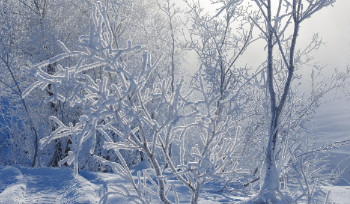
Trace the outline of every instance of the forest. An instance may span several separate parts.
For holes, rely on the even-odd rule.
[[[325,43],[317,32],[306,42],[299,43],[304,34],[305,23],[338,3],[334,0],[64,0],[0,0],[0,203],[245,203],[333,203],[337,192],[350,193],[350,176],[349,155],[350,129],[344,130],[337,126],[329,126],[334,131],[322,136],[313,128],[322,107],[344,99],[349,107],[350,66],[336,68],[331,65],[324,65],[317,60],[317,52]],[[325,124],[338,120],[348,127],[350,120],[350,109],[323,116],[324,122],[319,128],[326,128]],[[349,197],[343,197],[342,203],[350,202]]]

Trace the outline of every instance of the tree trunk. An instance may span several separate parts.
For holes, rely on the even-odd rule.
[[[259,193],[266,191],[279,191],[279,174],[277,170],[275,159],[275,149],[278,132],[277,127],[278,129],[279,113],[276,103],[276,94],[274,89],[273,68],[273,36],[274,34],[271,22],[272,17],[271,10],[271,0],[268,0],[267,5],[267,18],[268,23],[267,24],[268,28],[267,33],[268,34],[267,39],[268,54],[267,59],[267,81],[268,89],[270,100],[270,108],[271,118],[269,132],[269,138],[267,147],[266,152],[266,156],[265,158],[262,185]]]
[[[261,192],[271,190],[279,190],[279,174],[277,170],[275,158],[275,149],[278,131],[277,133],[277,118],[271,120],[271,129],[270,129],[268,145],[266,149],[266,154],[264,166],[264,172],[261,189]]]

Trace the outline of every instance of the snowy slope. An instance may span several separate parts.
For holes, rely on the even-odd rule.
[[[71,169],[65,169],[43,168],[34,169],[9,166],[0,168],[0,203],[97,203],[99,200],[99,193],[100,187],[90,182],[82,177],[74,178],[73,173]]]
[[[313,123],[313,128],[311,129],[314,137],[318,139],[316,140],[321,143],[348,140],[350,139],[350,102],[345,100],[338,100],[336,101],[330,102],[323,105],[317,110],[316,118],[314,118]]]
[[[342,100],[338,100],[325,105],[320,107],[314,120],[313,124],[312,133],[317,143],[317,146],[323,146],[332,144],[336,147],[329,149],[330,156],[328,163],[329,168],[334,170],[338,169],[342,171],[343,176],[350,182],[350,105],[349,101]]]
[[[339,204],[345,204],[350,203],[350,106],[350,102],[345,100],[338,100],[326,104],[320,107],[313,122],[312,134],[316,141],[318,146],[323,146],[331,144],[335,144],[335,147],[330,149],[328,153],[327,167],[329,172],[337,173],[337,175],[331,183],[322,187],[326,192],[330,191],[330,201]]]

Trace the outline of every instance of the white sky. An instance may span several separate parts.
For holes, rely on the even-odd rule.
[[[329,65],[334,66],[339,68],[346,67],[350,62],[350,0],[337,0],[333,7],[328,7],[316,14],[313,18],[308,20],[302,25],[301,30],[301,35],[311,37],[313,32],[318,32],[322,38],[326,45],[319,50],[318,55],[320,61]]]
[[[304,47],[301,45],[306,45],[310,40],[314,33],[319,33],[320,36],[326,44],[319,49],[315,55],[315,57],[321,64],[328,65],[328,69],[336,68],[343,69],[350,64],[350,0],[337,0],[333,7],[327,7],[317,13],[313,16],[302,23],[298,40],[299,47]],[[261,62],[265,57],[265,53],[258,45],[256,50],[249,50],[248,54],[242,58],[242,61],[250,61],[255,60]],[[210,4],[210,0],[200,0],[203,7],[207,7],[210,11],[215,8]]]

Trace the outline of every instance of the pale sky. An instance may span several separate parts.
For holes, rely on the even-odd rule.
[[[297,44],[301,47],[309,42],[314,33],[319,33],[320,36],[326,44],[319,49],[315,56],[316,59],[320,61],[320,63],[329,65],[329,69],[332,67],[341,69],[350,64],[350,0],[337,0],[333,7],[327,7],[315,14],[312,18],[308,19],[301,25],[300,33]],[[250,50],[248,55],[242,61],[252,60],[251,56],[255,57],[258,62],[265,58],[265,52],[262,50]],[[209,10],[213,10],[213,6],[211,5],[209,0],[200,0],[202,6],[206,6]]]
[[[326,46],[322,47],[319,51],[319,58],[321,62],[338,67],[338,68],[345,67],[350,63],[350,0],[337,0],[333,7],[329,7],[322,10],[318,13],[311,19],[307,20],[301,28],[301,35],[313,36],[312,35],[313,32],[318,32],[326,44]]]

